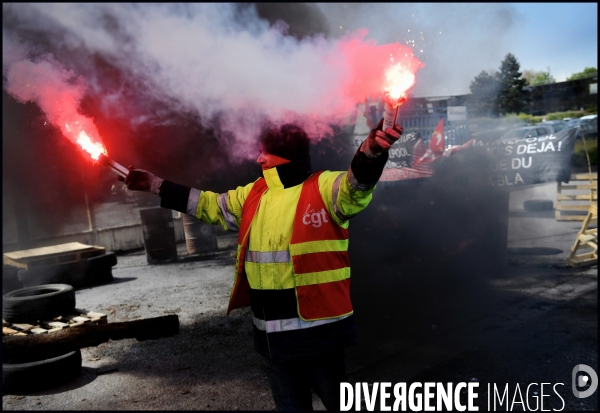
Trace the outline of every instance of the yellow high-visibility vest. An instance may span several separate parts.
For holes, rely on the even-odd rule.
[[[348,253],[348,230],[337,224],[328,212],[318,187],[319,172],[312,175],[303,183],[298,204],[289,207],[295,209],[294,223],[288,254],[284,251],[248,251],[248,244],[251,227],[262,196],[268,188],[264,178],[257,180],[254,184],[244,203],[239,231],[236,275],[227,312],[250,304],[249,295],[250,285],[244,270],[246,260],[252,255],[253,262],[259,262],[263,258],[269,262],[283,262],[287,259],[293,263],[293,277],[299,315],[302,320],[320,320],[345,316],[353,313],[350,297],[350,267]]]

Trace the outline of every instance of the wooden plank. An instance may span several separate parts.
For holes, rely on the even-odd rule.
[[[32,334],[43,334],[48,332],[48,330],[38,327],[37,327],[30,330]]]
[[[586,190],[597,189],[597,182],[596,182],[592,184],[589,183],[585,184],[562,184],[559,189],[566,190]]]
[[[69,326],[68,323],[64,323],[59,321],[42,321],[42,325],[48,326],[52,328],[65,328]]]
[[[559,221],[582,221],[584,220],[586,216],[584,215],[563,215],[556,213],[555,219]]]
[[[11,328],[15,328],[21,331],[25,331],[25,332],[30,330],[35,327],[34,326],[29,324],[24,324],[18,323],[20,324],[12,324]]]
[[[596,180],[598,179],[598,175],[596,171],[595,173],[591,173],[571,174],[570,179],[571,180],[587,180],[591,179]]]
[[[104,247],[87,245],[76,242],[61,244],[53,246],[10,252],[3,255],[3,263],[25,269],[29,269],[37,267],[62,264],[92,257],[104,254],[106,251]]]
[[[53,333],[63,330],[63,327],[55,327],[57,328],[52,328],[47,331],[49,333]]]
[[[590,260],[597,259],[597,254],[594,252],[587,252],[589,253],[579,254],[581,255],[576,255],[568,259],[574,262],[580,262],[584,261],[589,262]]]
[[[81,323],[90,322],[91,320],[90,318],[84,317],[79,316],[72,319],[74,323]]]
[[[102,313],[94,312],[88,312],[84,315],[90,318],[107,318],[107,315]]]
[[[117,340],[129,338],[135,338],[141,341],[173,336],[179,333],[179,320],[176,314],[153,318],[97,325],[86,323],[76,328],[68,328],[48,334],[31,335],[24,337],[7,336],[3,338],[3,359],[21,359],[32,353],[40,357],[50,356],[64,353],[78,349],[99,345],[110,340]]]
[[[85,315],[90,318],[92,322],[95,322],[99,324],[103,324],[108,322],[107,315],[105,314],[93,312],[89,312]]]
[[[577,194],[567,195],[559,193],[557,193],[557,201],[567,201],[584,200],[588,200],[588,201],[592,200],[597,199],[596,195],[592,196],[591,194]]]
[[[566,211],[586,211],[586,213],[589,209],[589,205],[557,205],[555,210]]]
[[[60,321],[66,322],[70,324],[75,323],[88,322],[92,319],[91,318],[78,315],[70,314],[72,315],[62,316]]]
[[[581,234],[579,237],[580,240],[587,243],[587,242],[592,241],[595,239],[597,239],[597,235],[591,234]]]
[[[17,251],[6,253],[3,255],[10,258],[10,259],[17,260],[60,254],[67,252],[72,252],[92,249],[94,246],[87,245],[77,242],[71,242],[73,243],[68,243],[50,246]]]

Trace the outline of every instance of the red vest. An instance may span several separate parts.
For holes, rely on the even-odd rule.
[[[318,187],[319,172],[312,175],[304,182],[296,209],[290,246],[290,252],[293,264],[298,313],[303,320],[312,320],[333,318],[351,314],[353,310],[350,298],[349,258],[347,250],[348,230],[340,227],[332,218],[325,205]],[[238,254],[236,268],[236,277],[231,295],[228,311],[250,305],[248,292],[250,288],[244,269],[244,261],[249,242],[250,227],[263,195],[267,189],[266,180],[262,178],[256,181],[243,206],[241,223],[238,238]]]

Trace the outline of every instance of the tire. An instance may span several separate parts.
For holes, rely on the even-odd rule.
[[[115,252],[106,252],[108,253],[98,256],[87,259],[88,266],[96,266],[111,267],[117,265],[117,258]]]
[[[8,394],[25,394],[56,387],[71,381],[78,377],[81,373],[82,361],[81,350],[76,350],[60,356],[44,360],[13,364],[3,362],[3,393]]]
[[[46,284],[62,283],[71,285],[76,288],[99,284],[108,282],[112,280],[112,274],[109,269],[117,263],[117,258],[114,252],[110,252],[102,255],[75,262],[57,265],[43,267],[19,271],[19,280],[24,286],[28,287]],[[100,278],[97,274],[100,268],[103,274]]]
[[[112,271],[112,267],[117,264],[117,258],[114,252],[111,252],[106,254],[88,259],[86,263],[86,270],[76,273],[71,274],[71,284],[75,287],[85,287],[104,284],[111,282],[113,280]]]
[[[73,279],[77,274],[85,272],[87,268],[87,260],[81,260],[75,262],[41,267],[28,270],[20,269],[18,277],[20,282],[26,287],[30,287],[48,284],[63,284],[74,285]]]
[[[73,285],[78,288],[87,287],[98,285],[106,284],[112,281],[113,279],[112,271],[111,267],[97,267],[89,269],[86,273],[81,275],[73,280]]]
[[[75,291],[71,285],[61,284],[47,284],[31,287],[27,287],[9,292],[3,295],[2,311],[4,320],[11,322],[34,322],[39,320],[50,319],[60,315],[66,315],[74,311],[75,307]]]
[[[524,209],[527,211],[543,211],[552,210],[553,208],[553,201],[551,200],[545,200],[539,199],[537,200],[529,200],[524,202]]]

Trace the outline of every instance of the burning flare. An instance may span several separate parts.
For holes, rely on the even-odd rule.
[[[408,64],[400,62],[393,64],[385,71],[384,98],[385,106],[384,113],[384,119],[382,128],[384,131],[389,128],[393,128],[397,121],[399,106],[403,104],[407,99],[407,90],[415,84],[416,79],[415,72],[423,65],[419,62],[415,65],[413,71],[410,70],[412,65],[409,59]]]
[[[64,123],[63,132],[70,140],[76,142],[94,161],[110,168],[116,173],[124,178],[128,175],[128,169],[107,157],[107,151],[103,144],[95,126],[89,118],[83,118],[83,123],[85,123],[89,129],[90,133],[87,132],[77,119],[72,123]],[[94,141],[90,136],[90,134],[98,138]]]
[[[97,160],[101,154],[107,155],[107,151],[101,143],[97,142],[92,142],[91,138],[84,132],[86,131],[81,131],[77,137],[76,141],[81,147],[85,151],[89,153],[93,160]]]
[[[96,127],[91,118],[75,114],[74,119],[66,120],[63,117],[63,122],[61,122],[61,129],[64,135],[70,140],[75,143],[89,155],[96,162],[101,154],[107,155],[107,151],[103,144]]]
[[[415,84],[416,78],[415,74],[410,71],[408,67],[404,67],[400,62],[393,65],[386,71],[385,76],[384,96],[386,103],[390,104],[394,109],[396,108],[407,100],[407,90]]]

